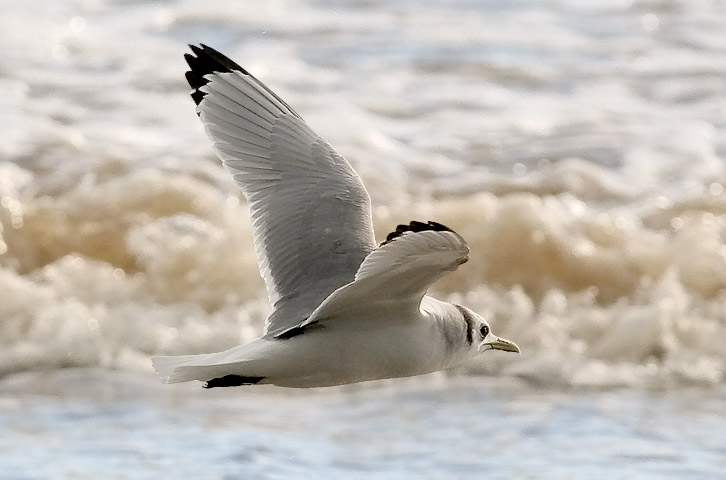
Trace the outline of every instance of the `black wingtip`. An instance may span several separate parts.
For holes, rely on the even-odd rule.
[[[297,336],[307,332],[314,328],[320,328],[322,327],[317,320],[309,323],[302,322],[303,324],[295,326],[275,335],[274,339],[286,340]]]
[[[382,246],[388,244],[408,232],[435,231],[447,231],[454,232],[453,230],[446,226],[437,222],[429,221],[425,223],[413,220],[408,225],[402,224],[397,226],[395,231],[388,234],[385,240],[379,245]]]
[[[189,44],[191,52],[184,55],[186,61],[190,68],[186,73],[187,80],[192,89],[192,98],[198,106],[207,94],[200,89],[211,81],[206,76],[216,73],[236,72],[249,77],[248,81],[255,84],[256,89],[261,89],[262,95],[268,95],[276,100],[282,107],[283,112],[301,118],[287,103],[238,64],[216,50],[200,42],[199,46]]]
[[[249,377],[232,374],[210,380],[202,386],[207,389],[211,388],[228,387],[257,384],[266,377],[253,376]]]
[[[200,46],[190,45],[190,48],[195,55],[197,60],[196,65],[190,65],[193,71],[200,69],[205,70],[201,74],[205,75],[209,73],[238,71],[248,75],[246,70],[229,58],[215,49],[204,44],[200,44]]]
[[[192,90],[191,96],[197,105],[201,102],[205,93],[199,89],[209,81],[204,77],[209,74],[237,71],[247,75],[249,73],[235,62],[216,50],[202,43],[198,46],[190,44],[189,47],[193,53],[185,53],[184,57],[190,69],[185,75],[188,82]]]

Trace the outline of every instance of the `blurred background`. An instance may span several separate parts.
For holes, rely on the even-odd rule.
[[[4,48],[0,54],[0,404],[0,478],[364,478],[719,478],[726,465],[726,221],[726,4],[717,0],[381,1],[174,1],[39,0],[5,5],[1,19]],[[202,42],[226,54],[276,91],[357,169],[372,196],[377,238],[411,220],[435,220],[453,228],[470,242],[471,261],[435,286],[436,296],[469,306],[487,318],[496,333],[517,342],[523,354],[488,353],[453,371],[418,378],[294,392],[270,387],[202,391],[198,385],[161,386],[151,371],[151,355],[216,352],[259,336],[269,307],[256,264],[246,203],[213,154],[184,81],[186,44]]]

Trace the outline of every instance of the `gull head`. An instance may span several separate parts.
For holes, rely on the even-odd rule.
[[[494,335],[488,332],[489,328],[486,324],[480,328],[487,330],[486,335],[482,332],[483,337],[479,346],[479,351],[482,352],[488,350],[499,350],[509,352],[520,353],[520,349],[514,342]]]
[[[488,323],[484,318],[467,308],[462,306],[457,305],[458,310],[460,311],[467,326],[467,341],[475,350],[477,354],[489,350],[499,350],[509,352],[521,353],[519,347],[512,341],[496,336],[491,332],[491,328]]]

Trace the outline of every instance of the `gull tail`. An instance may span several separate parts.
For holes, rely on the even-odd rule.
[[[206,388],[235,386],[257,384],[264,380],[265,376],[243,375],[234,374],[229,372],[245,371],[245,367],[253,363],[252,361],[241,361],[230,363],[212,363],[218,358],[218,354],[203,355],[163,356],[151,358],[153,366],[160,378],[167,384],[197,380],[206,382],[204,386]]]
[[[206,388],[222,386],[231,386],[260,383],[265,377],[254,372],[263,368],[259,355],[265,351],[268,342],[261,341],[239,346],[226,351],[207,354],[152,357],[152,364],[158,376],[166,383],[177,383],[196,380],[206,382]]]
[[[207,355],[181,355],[179,356],[160,356],[152,358],[152,364],[158,376],[166,383],[176,383],[194,380],[206,380],[197,378],[198,376],[194,369],[188,367],[183,369],[179,368],[185,365],[195,363],[198,367],[200,362]]]

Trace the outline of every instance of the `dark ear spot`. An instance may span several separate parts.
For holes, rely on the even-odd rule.
[[[467,328],[466,333],[466,340],[469,345],[472,345],[473,341],[473,337],[474,321],[469,313],[466,308],[460,305],[455,305],[456,308],[461,312]]]

